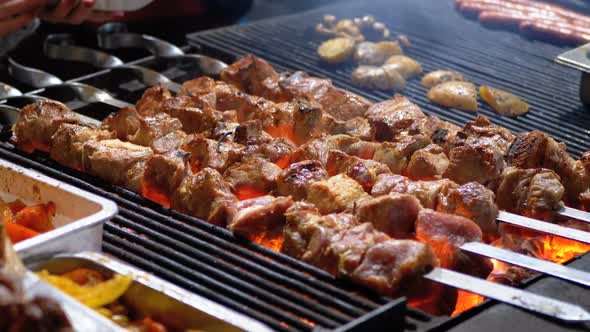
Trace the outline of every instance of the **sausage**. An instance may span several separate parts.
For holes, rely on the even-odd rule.
[[[520,26],[520,30],[530,36],[536,38],[552,40],[558,40],[572,43],[581,44],[590,42],[590,34],[583,33],[579,31],[574,30],[575,27],[558,27],[551,24],[546,24],[542,22],[534,21],[523,21]]]
[[[555,18],[549,18],[540,16],[532,15],[528,15],[515,11],[482,11],[479,15],[479,19],[482,24],[487,25],[505,25],[511,28],[518,29],[520,28],[520,24],[524,21],[533,20],[548,21],[552,24],[557,23],[567,23],[567,21],[561,19],[557,20],[552,20]]]

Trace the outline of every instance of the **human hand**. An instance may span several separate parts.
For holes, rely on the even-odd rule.
[[[20,29],[27,25],[36,17],[40,10],[45,6],[46,0],[0,0],[0,37],[7,35]]]
[[[122,13],[116,12],[109,12],[94,10],[95,0],[60,0],[54,8],[48,9],[41,13],[40,17],[45,20],[54,23],[79,24],[87,22],[101,23],[122,16]]]

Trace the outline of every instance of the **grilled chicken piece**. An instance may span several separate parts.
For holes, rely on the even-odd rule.
[[[390,296],[402,294],[411,296],[415,294],[425,293],[425,289],[429,289],[428,282],[422,276],[430,271],[439,264],[438,260],[433,251],[428,245],[412,240],[402,240],[390,239],[378,243],[370,247],[366,252],[361,263],[352,273],[351,278],[352,280],[376,290],[382,294]]]
[[[84,157],[83,161],[84,169],[90,174],[98,177],[111,184],[121,186],[138,193],[142,193],[142,180],[146,162],[152,157],[153,152],[150,148],[114,139],[98,141],[89,141],[84,144],[83,149],[83,153]]]
[[[368,196],[361,185],[351,178],[344,174],[333,176],[326,180],[315,182],[309,187],[307,200],[311,203],[315,205],[322,214],[346,211],[353,211],[357,203],[361,200],[367,198]]]
[[[416,197],[424,208],[435,209],[439,203],[441,197],[446,196],[451,189],[457,187],[457,184],[447,179],[443,179],[434,181],[412,181],[408,178],[400,175],[388,174],[382,174],[377,177],[377,180],[371,191],[371,196],[378,196],[396,193],[401,194],[408,194]]]
[[[413,153],[406,168],[406,173],[412,180],[429,180],[440,179],[448,167],[450,161],[444,153],[444,149],[440,146],[435,144],[431,144]]]
[[[512,145],[506,158],[507,162],[510,166],[521,168],[544,168],[552,170],[559,175],[566,191],[564,199],[568,204],[575,206],[579,205],[579,195],[585,191],[590,187],[590,168],[586,167],[589,163],[588,162],[587,154],[583,155],[581,159],[576,161],[567,153],[565,144],[557,142],[543,133],[538,131],[535,131],[527,133],[523,133],[517,136]]]
[[[375,182],[379,174],[390,173],[389,168],[385,165],[376,161],[350,156],[340,151],[332,150],[329,153],[326,169],[331,176],[338,174],[345,174],[359,183],[367,191],[369,191]]]
[[[330,143],[323,137],[314,139],[300,146],[295,150],[291,156],[291,161],[295,162],[307,160],[315,160],[319,161],[324,166],[327,164],[328,154],[331,149]]]
[[[370,104],[366,99],[351,92],[334,87],[330,80],[308,76],[306,73],[298,71],[278,83],[283,90],[287,94],[290,100],[295,97],[311,98],[318,102],[322,106],[323,110],[337,119],[344,121],[363,116],[366,110],[369,108]]]
[[[230,185],[226,183],[221,175],[216,170],[209,168],[203,168],[200,172],[194,175],[188,175],[183,180],[172,196],[171,203],[172,208],[204,220],[210,223],[221,226],[226,226],[227,207],[237,201],[237,198],[232,194]]]
[[[384,67],[390,68],[398,72],[407,80],[411,79],[422,74],[423,70],[421,65],[416,61],[408,56],[400,55],[393,55],[386,60]]]
[[[361,65],[354,69],[351,75],[351,80],[354,85],[361,87],[370,89],[389,90],[394,90],[399,91],[404,89],[407,84],[405,79],[398,71],[396,65],[389,65],[377,66]]]
[[[222,173],[230,166],[242,159],[245,147],[237,143],[232,142],[216,141],[206,138],[201,135],[194,135],[188,143],[183,146],[182,149],[190,153],[190,165],[194,173],[196,173],[201,169],[206,167],[214,169]]]
[[[503,172],[496,189],[497,197],[496,201],[499,208],[511,212],[539,218],[550,217],[554,211],[560,208],[563,204],[562,200],[565,190],[558,175],[551,170],[539,168],[531,169],[521,169],[513,167],[508,167]]]
[[[239,199],[246,199],[265,195],[276,188],[276,181],[282,170],[275,164],[260,158],[252,158],[247,160],[234,164],[227,169],[224,173],[224,179]]]
[[[173,97],[167,87],[162,84],[158,84],[145,90],[141,98],[137,101],[135,105],[137,110],[139,114],[145,117],[153,117],[162,111],[162,102]]]
[[[63,165],[81,171],[86,171],[83,163],[84,157],[84,144],[89,141],[99,141],[113,138],[112,133],[98,128],[76,124],[64,123],[57,130],[52,137],[50,149],[50,158]]]
[[[246,93],[262,97],[278,102],[289,101],[290,99],[285,96],[279,85],[281,77],[268,62],[252,55],[248,55],[239,59],[221,72],[221,78],[222,80],[233,85]]]
[[[430,72],[423,77],[421,82],[424,87],[428,89],[445,82],[452,81],[465,81],[464,76],[460,73],[455,71],[449,70],[436,70]]]
[[[78,116],[62,103],[51,100],[40,100],[21,109],[16,122],[12,129],[19,147],[27,151],[38,150],[45,151],[49,151],[53,135],[61,125],[65,123],[76,124],[80,122]]]
[[[292,197],[274,197],[269,195],[240,201],[233,204],[229,207],[227,217],[228,223],[227,228],[238,234],[256,242],[263,243],[281,236],[286,219],[284,214],[293,203]]]
[[[427,95],[428,99],[432,102],[444,106],[471,112],[477,112],[477,93],[475,85],[472,83],[460,81],[449,81],[436,85],[430,89]]]
[[[323,168],[320,162],[316,160],[308,160],[291,164],[289,167],[283,170],[277,179],[277,187],[276,192],[282,196],[291,196],[295,201],[304,200],[307,198],[310,185],[318,181],[324,180],[328,178],[328,173]]]
[[[285,254],[323,269],[332,274],[336,274],[337,264],[335,259],[325,251],[331,242],[332,236],[343,230],[350,228],[358,224],[358,220],[353,215],[346,213],[330,214],[322,216],[317,210],[303,203],[295,203],[285,214],[287,220],[287,224],[283,231],[284,237],[284,241],[281,250]]]
[[[498,234],[496,219],[498,215],[498,208],[495,200],[496,198],[495,193],[478,183],[471,182],[458,187],[449,189],[447,195],[441,195],[436,209],[439,211],[463,216],[472,220],[480,227],[483,233],[483,239],[490,240],[497,238]]]
[[[356,217],[363,223],[372,223],[376,229],[384,233],[393,238],[411,238],[413,235],[415,223],[418,213],[422,208],[418,199],[413,196],[405,194],[390,194],[364,200],[358,204],[355,213]]]
[[[340,135],[334,135],[328,136],[324,139],[329,143],[329,148],[333,150],[337,150],[347,154],[353,156],[363,159],[372,159],[375,153],[376,149],[378,149],[381,144],[374,142],[365,141],[359,138],[351,136],[339,134]]]
[[[346,37],[341,37],[330,39],[325,41],[318,47],[317,52],[321,60],[330,63],[338,63],[343,62],[350,58],[350,57],[354,51],[355,43],[353,39]]]
[[[117,112],[108,116],[103,122],[102,128],[112,132],[118,139],[139,145],[150,147],[157,153],[165,153],[182,145],[186,136],[182,133],[178,133],[183,127],[181,122],[165,113],[158,113],[152,117],[143,117],[136,110],[128,108],[123,108]]]
[[[143,196],[168,207],[170,206],[170,198],[183,180],[190,172],[187,166],[190,154],[184,151],[176,150],[163,154],[155,154],[148,160],[145,166],[145,172],[143,176],[143,185],[142,192]]]
[[[474,254],[467,253],[460,250],[460,248],[464,243],[471,242],[482,242],[482,232],[478,225],[471,220],[464,217],[434,211],[427,209],[423,209],[419,214],[416,223],[416,238],[420,241],[429,245],[434,251],[440,261],[441,266],[450,269],[483,278],[487,277],[493,268],[491,261],[487,258]]]
[[[502,115],[513,117],[522,115],[527,113],[529,109],[529,105],[525,102],[513,94],[502,90],[485,86],[481,86],[479,90],[480,95],[484,101],[490,105],[497,112]]]
[[[184,103],[179,102],[178,98],[182,97],[177,97],[166,100],[162,103],[162,111],[166,113],[173,118],[178,119],[182,125],[182,130],[189,134],[199,133],[211,131],[220,122],[225,122],[224,119],[223,114],[208,106],[206,106],[201,108],[193,106],[183,106]]]
[[[362,42],[356,45],[353,56],[354,61],[358,64],[378,66],[383,65],[387,59],[394,55],[399,55],[403,53],[402,49],[397,41],[385,41],[381,42]]]

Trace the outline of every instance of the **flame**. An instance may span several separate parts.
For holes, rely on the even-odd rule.
[[[297,144],[297,141],[295,137],[295,129],[293,125],[291,124],[278,124],[278,125],[270,127],[265,128],[264,131],[265,131],[271,136],[275,138],[284,138],[288,139],[295,144]]]
[[[171,204],[170,198],[169,198],[164,194],[160,191],[149,184],[144,178],[142,181],[142,196],[165,207],[170,208]]]
[[[281,168],[281,169],[285,169],[286,168],[290,165],[291,161],[291,156],[287,154],[286,154],[282,156],[277,160],[276,159],[275,164]]]
[[[506,232],[503,237],[492,243],[493,245],[538,258],[562,264],[581,254],[590,251],[590,245],[559,237],[550,235],[542,235],[528,231],[517,230],[514,232]],[[452,316],[457,315],[481,303],[484,299],[482,296],[461,290],[459,290],[456,306]],[[487,279],[489,279],[493,276],[503,275],[509,272],[511,265],[491,258],[494,268]],[[510,231],[514,230],[511,227]]]
[[[256,235],[255,237],[251,238],[252,241],[272,250],[276,252],[280,252],[284,241],[284,237],[282,233],[276,232],[263,232]]]
[[[267,193],[253,186],[247,185],[243,185],[238,187],[235,191],[236,196],[239,200],[243,200],[250,199],[263,196],[267,194]]]

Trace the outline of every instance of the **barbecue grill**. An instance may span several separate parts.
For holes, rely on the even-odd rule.
[[[517,327],[522,331],[584,329],[584,327],[542,317],[490,300],[455,317],[435,317],[407,306],[404,300],[394,300],[378,296],[358,286],[335,278],[323,271],[235,236],[231,232],[154,203],[137,194],[59,165],[42,153],[29,154],[18,150],[8,143],[0,143],[0,158],[9,160],[115,201],[119,205],[120,214],[105,225],[104,251],[173,283],[254,318],[279,331],[369,331],[387,328],[411,331],[445,330],[456,331],[475,329],[490,331]],[[479,111],[494,122],[515,132],[538,129],[567,144],[571,154],[576,157],[590,149],[590,115],[578,100],[578,72],[552,63],[553,58],[567,48],[527,40],[505,31],[490,31],[462,18],[453,10],[451,2],[430,0],[418,2],[405,0],[395,2],[329,7],[301,14],[273,19],[252,24],[197,33],[188,36],[189,44],[183,51],[196,51],[230,62],[240,55],[252,53],[265,58],[279,70],[303,70],[311,74],[332,79],[336,85],[362,95],[374,101],[389,98],[388,93],[363,90],[349,84],[352,67],[321,65],[315,52],[319,42],[313,35],[314,24],[326,13],[342,17],[360,13],[372,14],[395,30],[408,35],[413,45],[407,53],[418,60],[426,71],[442,68],[458,69],[477,84],[485,83],[514,92],[531,104],[532,112],[516,119],[501,117],[481,103]],[[88,66],[50,60],[34,63],[36,67],[61,76],[65,79],[94,86],[121,100],[132,103],[139,99],[146,86],[128,72],[94,69]],[[590,290],[547,276],[537,276],[525,281],[522,286],[533,292],[590,308]],[[68,90],[63,88],[37,90],[17,82],[4,72],[0,80],[14,85],[21,90],[62,101],[81,114],[100,120],[116,109],[101,103],[85,104]],[[472,114],[441,108],[426,100],[426,90],[414,79],[402,93],[418,104],[424,111],[461,125],[475,118]],[[202,74],[194,66],[152,57],[145,57],[127,63],[156,70],[178,83]],[[590,272],[590,254],[572,260],[569,266]],[[8,104],[19,107],[29,102],[21,98],[7,100]],[[65,64],[73,66],[71,72],[60,70]]]

